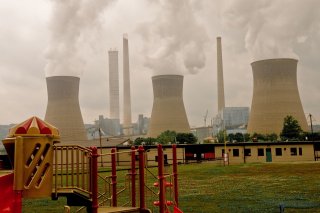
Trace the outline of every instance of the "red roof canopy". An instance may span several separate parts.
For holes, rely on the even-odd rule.
[[[57,128],[35,116],[34,116],[21,123],[16,125],[9,130],[9,134],[8,137],[12,137],[22,135],[46,135],[50,135],[54,137],[59,137],[59,132]]]

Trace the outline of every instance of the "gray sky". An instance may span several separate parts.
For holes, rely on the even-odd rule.
[[[132,106],[132,119],[136,122],[138,114],[142,113],[147,116],[151,114],[153,98],[151,80],[151,76],[157,74],[181,74],[185,75],[184,86],[184,102],[191,126],[203,125],[203,117],[208,109],[209,118],[214,116],[217,110],[216,65],[216,36],[222,36],[226,106],[251,106],[253,81],[250,63],[255,60],[280,57],[292,57],[298,59],[298,84],[305,113],[314,114],[314,123],[320,123],[319,105],[320,101],[320,72],[319,48],[320,40],[320,1],[312,0],[198,0],[94,0],[30,0],[26,1],[12,0],[0,0],[0,125],[20,122],[33,115],[44,118],[47,101],[45,77],[55,75],[75,75],[80,77],[80,105],[85,123],[91,123],[101,114],[107,117],[109,112],[108,64],[107,51],[111,48],[119,49],[120,93],[122,89],[122,34],[128,33],[129,39]]]

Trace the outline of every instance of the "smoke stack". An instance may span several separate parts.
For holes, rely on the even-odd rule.
[[[46,79],[47,84],[48,100],[45,118],[45,121],[52,124],[58,128],[60,133],[61,139],[62,142],[67,141],[76,141],[87,140],[86,133],[81,113],[78,96],[79,92],[79,86],[80,78],[72,76],[54,76],[48,77]]]
[[[131,135],[132,133],[132,129],[131,110],[131,102],[130,85],[130,81],[129,62],[129,55],[128,42],[128,38],[127,34],[124,34],[123,37],[123,90],[124,94],[123,109],[123,126],[124,134],[127,135]]]
[[[118,62],[118,51],[114,50],[110,50],[109,52],[108,50],[109,60],[109,86],[110,106],[110,114],[109,112],[110,119],[120,119],[119,106],[119,81]]]
[[[151,137],[156,137],[164,131],[169,130],[179,132],[190,132],[190,128],[187,117],[184,105],[183,98],[183,76],[179,75],[159,75],[152,77],[154,99],[152,111],[150,124],[148,134]]]
[[[254,133],[269,134],[274,133],[278,134],[282,131],[284,118],[288,115],[290,115],[297,119],[302,129],[307,131],[307,122],[304,113],[299,94],[297,83],[297,65],[298,61],[294,59],[278,58],[280,59],[270,59],[258,61],[251,63],[253,74],[254,83],[251,110],[247,129],[248,133]]]
[[[218,89],[217,87],[218,95],[218,112],[220,112],[225,106],[224,88],[223,71],[222,51],[221,38],[221,37],[217,37],[217,81]]]

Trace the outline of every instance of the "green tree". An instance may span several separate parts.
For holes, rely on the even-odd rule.
[[[144,143],[144,138],[139,137],[134,140],[134,145],[142,145],[143,141]]]
[[[149,137],[147,138],[143,138],[139,137],[135,139],[134,144],[135,145],[154,145],[156,142],[156,138]]]
[[[272,134],[267,134],[265,135],[265,139],[268,141],[273,141],[271,142],[277,141],[278,137],[279,136],[275,133],[270,133]]]
[[[195,136],[191,133],[177,133],[176,137],[176,141],[182,144],[184,143],[189,144],[193,144],[197,143],[197,137]]]
[[[250,137],[250,134],[246,133],[243,134],[243,133],[238,132],[234,134],[235,133],[232,133],[228,134],[228,140],[231,142],[235,141],[238,142],[244,142],[249,141]]]
[[[226,141],[227,139],[225,135],[225,131],[223,130],[221,130],[217,133],[216,137],[218,141],[218,143],[224,143],[225,139]]]
[[[167,131],[162,132],[157,138],[157,142],[161,144],[164,144],[175,143],[177,134],[175,131],[165,130]]]
[[[251,137],[251,140],[254,142],[262,141],[266,141],[266,136],[264,134],[254,133],[253,134]]]
[[[282,140],[298,140],[302,134],[303,132],[299,123],[293,116],[289,115],[284,118],[283,128],[280,135]]]
[[[235,136],[233,133],[231,133],[227,135],[229,136],[227,138],[229,142],[233,142],[235,139],[236,141]]]

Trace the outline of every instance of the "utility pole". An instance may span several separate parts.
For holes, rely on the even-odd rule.
[[[99,130],[98,128],[99,136],[100,149],[101,157],[101,167],[103,167],[103,158],[102,153],[103,155],[102,148],[102,142],[101,137],[102,137],[100,125],[99,126]]]
[[[207,110],[205,115],[204,116],[204,127],[206,127],[206,122],[208,114],[208,110]]]
[[[312,115],[309,113],[310,124],[311,128],[311,132],[312,142],[313,140],[313,128],[312,119]]]

